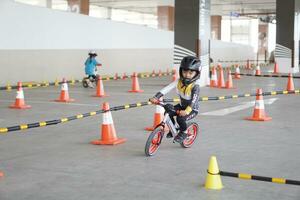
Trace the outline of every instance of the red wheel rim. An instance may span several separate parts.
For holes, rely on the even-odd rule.
[[[187,132],[188,137],[187,135],[187,137],[183,142],[185,146],[189,146],[192,145],[197,136],[197,126],[193,124],[194,125],[189,126]]]
[[[149,153],[151,154],[155,153],[159,146],[162,139],[162,134],[161,132],[157,132],[157,133],[153,138],[151,142],[151,144],[149,148]]]

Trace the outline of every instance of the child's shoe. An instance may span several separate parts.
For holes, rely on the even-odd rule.
[[[187,133],[181,132],[180,132],[175,136],[174,141],[175,141],[179,143],[182,143],[187,137]]]
[[[174,135],[170,132],[168,132],[168,135],[167,133],[166,138],[172,138],[173,136]]]

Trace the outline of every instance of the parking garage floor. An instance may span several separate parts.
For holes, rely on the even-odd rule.
[[[300,199],[300,186],[281,184],[225,177],[221,177],[224,186],[223,190],[209,190],[204,187],[209,159],[212,155],[216,156],[220,170],[272,177],[300,180],[300,174],[297,170],[300,165],[299,104],[299,94],[280,95],[264,96],[265,110],[268,116],[272,117],[272,121],[262,122],[247,121],[243,119],[252,115],[254,106],[241,106],[255,101],[255,97],[248,97],[232,99],[200,102],[200,113],[195,120],[199,125],[200,131],[197,140],[191,148],[185,149],[178,144],[173,144],[172,140],[164,138],[160,148],[154,157],[146,157],[144,153],[145,143],[149,134],[144,128],[152,125],[155,107],[151,105],[111,112],[118,137],[128,139],[125,143],[113,146],[95,145],[90,144],[91,141],[100,138],[102,119],[102,114],[55,125],[10,132],[0,135],[0,170],[4,173],[4,177],[0,178],[0,200],[45,200],[154,199],[160,200],[171,199],[237,200],[246,199],[257,199],[272,200],[277,199],[296,200]],[[104,90],[110,96],[103,98],[90,97],[95,93],[95,89],[85,89],[79,84],[69,87],[70,96],[77,101],[68,104],[53,102],[59,95],[60,89],[54,86],[25,89],[25,102],[33,107],[27,110],[16,110],[7,108],[15,100],[15,91],[0,91],[0,128],[66,117],[99,110],[103,102],[109,102],[111,107],[146,101],[164,86],[171,82],[171,76],[151,78],[140,78],[139,83],[144,92],[137,94],[127,92],[131,87],[131,80],[104,81]],[[201,96],[218,96],[251,93],[255,93],[257,88],[262,88],[264,92],[286,90],[287,78],[241,76],[241,80],[232,80],[236,89],[221,89],[205,87],[201,88]],[[294,79],[295,88],[300,89],[299,79]],[[175,98],[175,92],[171,92],[166,98]],[[222,114],[216,115],[217,111]]]

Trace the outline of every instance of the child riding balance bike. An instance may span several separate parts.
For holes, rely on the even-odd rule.
[[[87,77],[83,78],[82,83],[85,88],[89,87],[93,88],[96,86],[99,76],[97,73],[97,66],[103,66],[95,59],[97,55],[98,54],[94,51],[90,51],[88,55],[89,55],[85,62],[85,75],[86,73]]]
[[[200,77],[201,73],[201,61],[197,58],[193,56],[187,56],[182,59],[179,70],[180,79],[173,82],[155,94],[155,96],[148,100],[152,103],[160,105],[164,107],[166,112],[163,120],[150,135],[146,143],[145,149],[145,153],[147,156],[151,156],[155,154],[158,149],[160,145],[166,129],[166,125],[168,127],[169,131],[166,137],[169,138],[174,138],[172,142],[177,142],[181,144],[181,146],[186,148],[191,147],[195,140],[198,134],[198,127],[197,123],[193,122],[188,122],[192,119],[198,114],[199,106],[199,100],[200,86],[198,81]],[[170,104],[166,104],[159,100],[165,95],[174,88],[176,88],[176,91],[180,99],[180,103],[174,106]],[[175,122],[175,115],[177,124]]]

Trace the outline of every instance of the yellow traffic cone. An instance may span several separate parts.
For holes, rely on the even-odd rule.
[[[211,189],[218,190],[223,188],[222,181],[221,182],[220,172],[218,166],[217,161],[215,156],[211,156],[209,163],[205,185],[206,190],[207,189]]]

